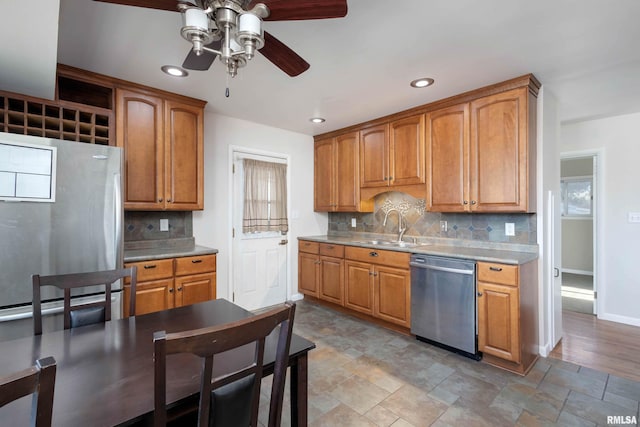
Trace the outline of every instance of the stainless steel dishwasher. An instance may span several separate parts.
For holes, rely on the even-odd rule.
[[[417,254],[412,254],[411,259],[411,332],[419,339],[445,348],[475,359],[480,359],[477,349],[476,283],[476,268],[475,261]]]

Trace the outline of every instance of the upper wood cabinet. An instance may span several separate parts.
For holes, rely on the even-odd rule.
[[[453,106],[427,113],[426,117],[427,141],[427,210],[443,212],[535,212],[535,128],[536,98],[524,87],[480,98],[471,102]]]
[[[314,210],[330,212],[370,212],[374,209],[372,201],[362,201],[360,197],[359,176],[360,163],[359,154],[359,146],[360,136],[358,132],[353,132],[322,140],[316,141],[315,146],[314,165]]]
[[[479,212],[534,212],[536,199],[535,195],[536,149],[536,99],[525,87],[478,99],[470,103],[470,159],[471,197],[472,210]]]
[[[116,127],[117,145],[124,148],[125,180],[124,209],[135,210],[203,210],[203,105],[191,104],[171,99],[145,91],[130,89],[118,88],[116,92]]]
[[[363,198],[369,198],[381,192],[390,190],[407,192],[418,197],[424,197],[425,170],[424,160],[425,158],[424,115],[420,114],[385,124],[360,130],[360,185]]]

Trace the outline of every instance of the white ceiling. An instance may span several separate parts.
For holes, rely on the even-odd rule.
[[[637,45],[640,40],[640,2],[636,0],[457,0],[453,1],[419,0],[348,0],[349,11],[346,18],[295,22],[266,22],[264,28],[305,58],[312,67],[298,77],[290,78],[259,54],[229,83],[231,97],[224,97],[227,78],[219,62],[206,72],[194,72],[184,79],[171,78],[160,71],[162,64],[181,64],[191,45],[180,37],[181,16],[177,13],[80,0],[60,0],[59,27],[55,30],[56,15],[44,4],[57,3],[50,0],[4,0],[0,8],[0,88],[51,98],[55,49],[48,45],[58,37],[57,62],[206,100],[208,111],[307,134],[320,134],[532,72],[557,99],[562,121],[573,121],[640,111],[640,50]],[[411,89],[408,82],[423,75],[437,80],[433,88]],[[318,114],[328,120],[322,125],[311,124],[307,119]],[[30,82],[31,91],[24,90],[25,78]]]

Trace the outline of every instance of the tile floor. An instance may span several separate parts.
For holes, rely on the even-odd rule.
[[[616,425],[608,422],[607,416],[623,416],[622,421],[637,421],[639,416],[640,383],[555,359],[541,358],[526,377],[522,377],[480,362],[476,362],[411,338],[309,302],[300,301],[297,306],[295,332],[315,342],[318,347],[309,353],[309,426],[503,426],[597,426]],[[288,397],[283,407],[283,425],[290,425]],[[266,423],[266,410],[261,410],[261,422]],[[265,397],[269,385],[265,382],[263,390]]]

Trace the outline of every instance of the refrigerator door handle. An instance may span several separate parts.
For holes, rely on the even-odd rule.
[[[122,190],[121,186],[122,180],[120,172],[119,173],[114,174],[114,203],[115,229],[114,238],[115,236],[114,246],[116,250],[116,264],[115,268],[120,268],[123,264],[123,235],[123,215],[122,194]]]

